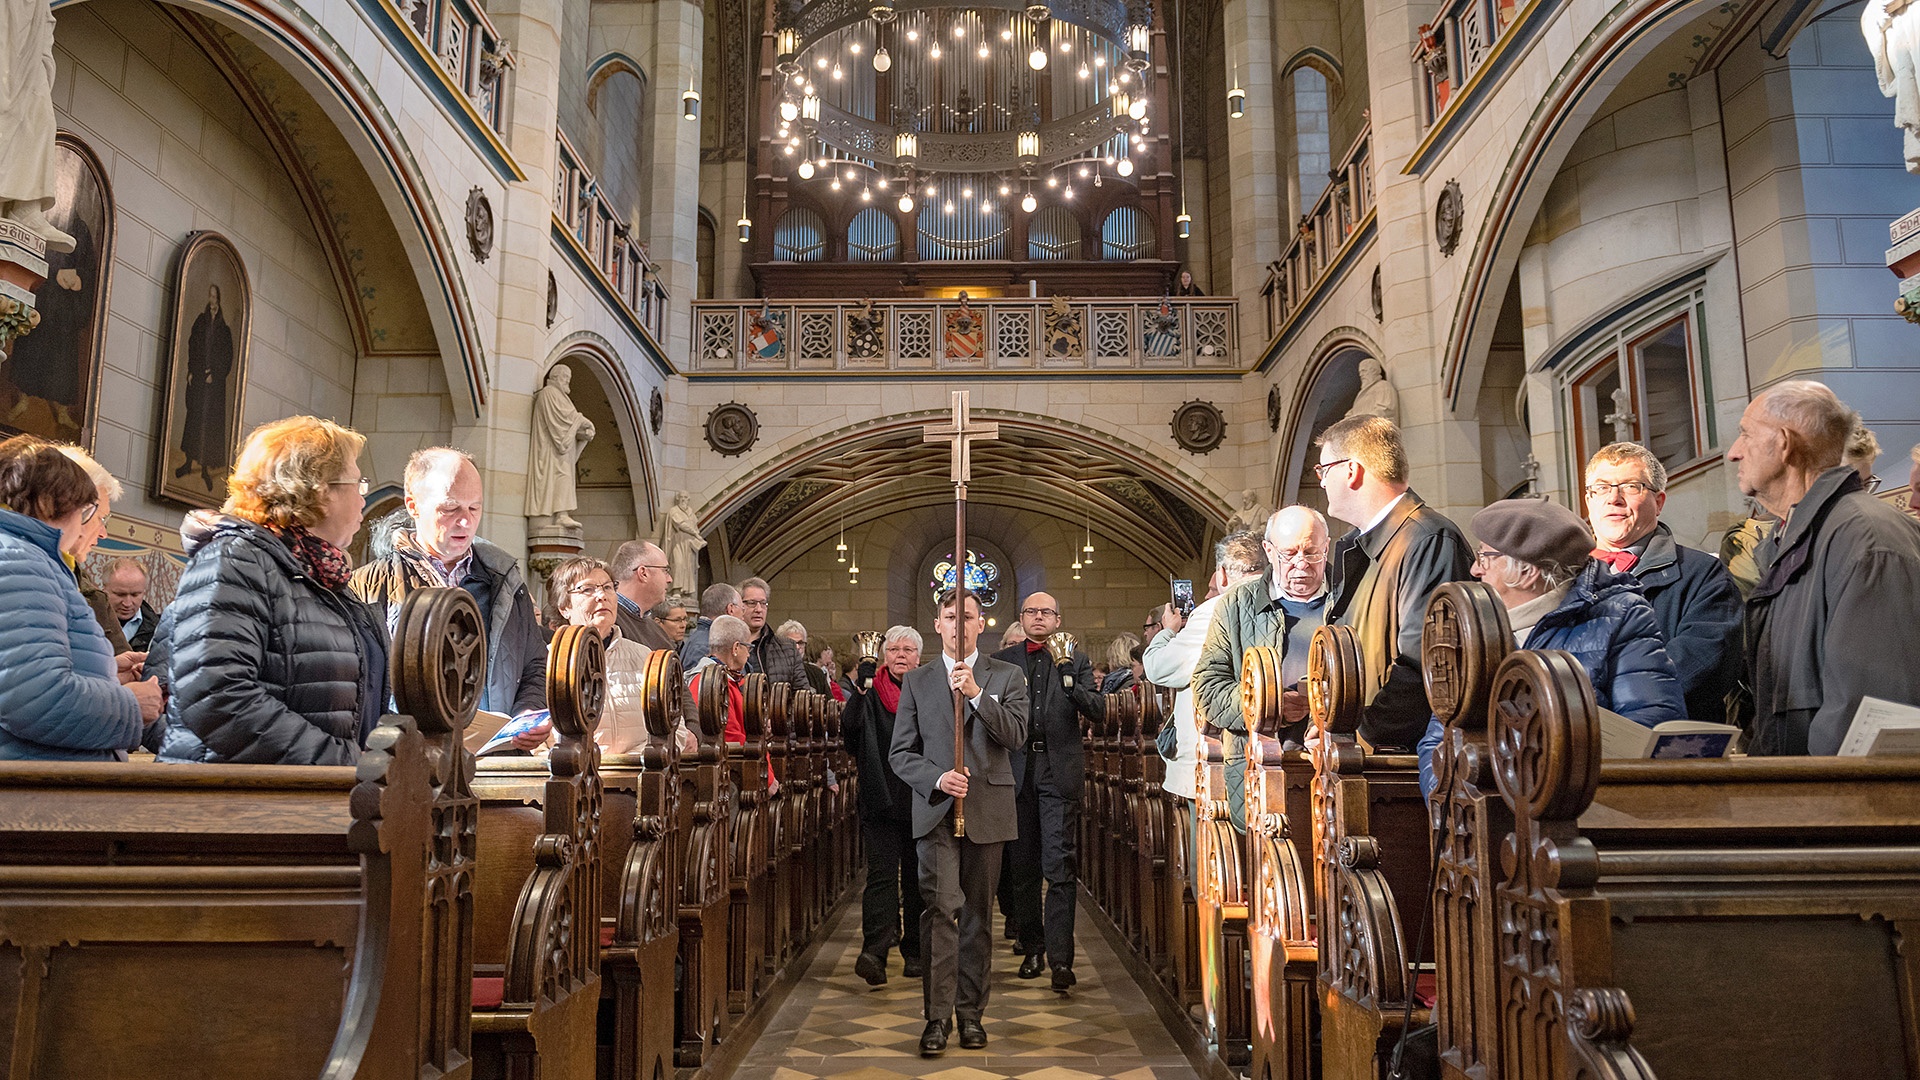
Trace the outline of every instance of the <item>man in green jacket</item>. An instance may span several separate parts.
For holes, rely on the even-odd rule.
[[[1244,777],[1248,728],[1240,707],[1241,660],[1247,648],[1264,645],[1282,652],[1284,738],[1289,730],[1297,738],[1306,715],[1306,699],[1297,682],[1304,676],[1308,644],[1315,629],[1322,625],[1327,597],[1325,582],[1329,545],[1327,525],[1320,513],[1303,506],[1290,506],[1272,515],[1267,524],[1263,546],[1270,564],[1266,572],[1232,587],[1223,595],[1192,675],[1198,708],[1209,724],[1221,730],[1230,818],[1236,831],[1246,831]]]

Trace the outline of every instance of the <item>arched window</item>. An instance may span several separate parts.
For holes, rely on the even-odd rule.
[[[627,59],[610,53],[591,71],[586,105],[593,120],[588,145],[580,148],[610,206],[631,226],[636,223],[642,212],[642,194],[646,162],[642,139],[647,124],[646,105],[647,82],[645,75]]]
[[[1328,173],[1332,166],[1331,155],[1328,82],[1326,76],[1314,67],[1303,64],[1292,73],[1296,173],[1299,190],[1299,213],[1305,214],[1313,207],[1328,186]]]
[[[714,296],[716,227],[709,212],[702,208],[698,212],[696,257],[697,265],[697,298],[710,299]]]
[[[856,214],[849,225],[847,254],[850,261],[892,261],[898,259],[900,254],[899,232],[897,222],[882,210],[869,207]]]
[[[778,261],[823,261],[826,249],[823,222],[818,212],[808,207],[797,207],[787,211],[779,220],[774,234],[774,259]]]
[[[1079,222],[1064,206],[1055,205],[1043,208],[1033,216],[1028,228],[1028,259],[1033,260],[1076,260],[1081,258],[1081,232]]]
[[[1102,257],[1107,260],[1126,261],[1153,256],[1156,248],[1151,219],[1145,212],[1134,207],[1122,206],[1111,211],[1102,226]]]

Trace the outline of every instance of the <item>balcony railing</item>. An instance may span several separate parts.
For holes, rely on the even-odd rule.
[[[634,239],[627,224],[600,192],[599,186],[563,133],[556,133],[558,148],[553,211],[556,224],[574,239],[602,284],[658,343],[664,339],[668,292],[660,282],[644,242]]]
[[[1337,265],[1348,243],[1373,214],[1375,197],[1369,127],[1365,128],[1330,175],[1331,183],[1296,228],[1296,233],[1280,260],[1271,265],[1262,293],[1266,314],[1267,333],[1271,340],[1314,295],[1330,270]]]
[[[512,54],[485,13],[474,0],[391,0],[402,21],[454,85],[463,92],[481,118],[497,135],[502,129],[502,93],[505,71],[513,66]]]
[[[1432,23],[1421,26],[1412,56],[1421,83],[1425,88],[1423,122],[1430,125],[1445,114],[1455,94],[1477,73],[1494,51],[1494,47],[1516,22],[1525,3],[1514,0],[1447,0]]]
[[[956,300],[749,300],[699,301],[694,304],[695,351],[689,374],[925,372],[1031,373],[1053,371],[1134,373],[1160,371],[1233,373],[1242,370],[1237,332],[1237,302],[1230,298],[1071,298],[1058,305],[1049,298],[975,300],[964,306]]]

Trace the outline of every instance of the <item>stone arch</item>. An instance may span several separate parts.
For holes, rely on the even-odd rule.
[[[1344,83],[1344,69],[1339,60],[1326,50],[1316,46],[1307,46],[1302,48],[1286,61],[1281,70],[1281,78],[1283,82],[1302,67],[1311,67],[1327,78],[1329,93],[1339,93]]]
[[[632,497],[631,512],[643,535],[652,533],[659,506],[655,459],[646,418],[648,407],[641,388],[636,387],[613,346],[606,339],[588,330],[568,335],[551,350],[535,385],[543,385],[549,369],[566,362],[592,374],[607,402],[618,433]]]
[[[1377,359],[1382,355],[1375,342],[1350,327],[1329,332],[1316,346],[1295,387],[1276,461],[1273,491],[1278,506],[1303,503],[1325,511],[1324,497],[1316,483],[1310,482],[1309,462],[1315,459],[1312,446],[1319,433],[1346,414],[1358,390],[1358,365],[1362,359]]]
[[[298,5],[277,0],[164,0],[165,6],[191,11],[233,30],[285,68],[297,80],[343,136],[378,193],[408,259],[434,331],[458,422],[471,425],[484,413],[488,399],[487,360],[467,282],[459,266],[459,238],[442,217],[416,155],[366,73],[356,66],[318,18]],[[492,147],[497,180],[525,179],[503,147]],[[86,0],[55,0],[56,10]]]
[[[843,427],[794,445],[769,449],[737,466],[698,510],[702,528],[714,542],[715,559],[749,562],[764,577],[833,535],[843,515],[848,529],[893,515],[952,502],[944,468],[912,471],[899,464],[919,446],[922,426],[946,417],[946,410],[922,410]],[[1070,456],[1091,468],[1085,476],[1064,476],[1047,469],[1027,469],[1019,476],[977,464],[970,497],[981,506],[1010,507],[1082,525],[1128,548],[1149,568],[1178,577],[1205,560],[1207,548],[1232,513],[1227,499],[1194,469],[1132,442],[1128,433],[1103,431],[1051,417],[1005,410],[975,409],[976,417],[999,422],[1004,440]],[[724,528],[735,513],[763,514],[775,488],[802,477],[817,490],[793,500],[784,492],[778,495],[778,538],[755,542],[752,531]],[[839,478],[837,471],[851,456],[882,452],[900,482],[879,493],[874,484]],[[1166,502],[1167,518],[1184,529],[1157,522],[1125,498]]]
[[[1584,39],[1554,77],[1547,93],[1537,104],[1519,136],[1495,188],[1471,250],[1441,359],[1441,385],[1451,410],[1473,409],[1478,371],[1494,333],[1510,279],[1517,268],[1529,226],[1541,209],[1551,184],[1581,134],[1603,106],[1611,93],[1672,30],[1683,26],[1711,6],[1711,0],[1635,0],[1611,11]]]

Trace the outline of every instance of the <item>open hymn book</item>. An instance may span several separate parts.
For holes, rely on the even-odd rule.
[[[1920,754],[1920,707],[1893,702],[1864,695],[1846,736],[1837,752],[1839,756],[1857,756],[1891,754]]]
[[[1602,757],[1606,759],[1673,759],[1716,758],[1726,756],[1740,735],[1740,729],[1730,725],[1703,721],[1675,720],[1648,727],[1610,710],[1601,709]]]

